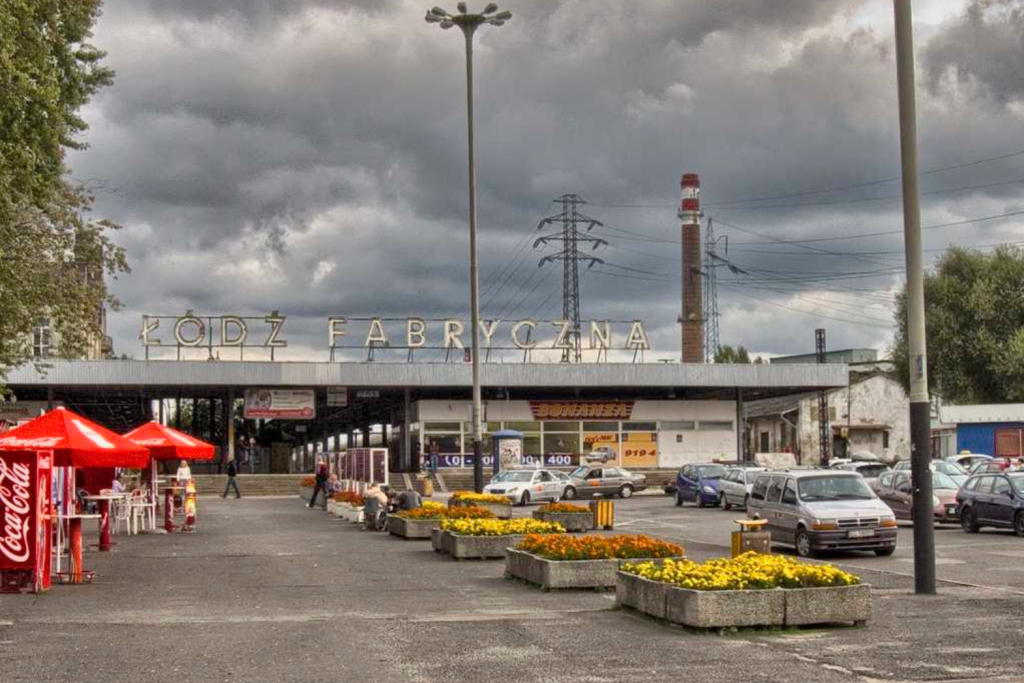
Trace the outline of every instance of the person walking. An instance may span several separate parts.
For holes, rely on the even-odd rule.
[[[175,484],[180,488],[175,497],[179,507],[183,507],[186,494],[186,489],[192,478],[192,474],[187,460],[181,460],[175,478]]]
[[[221,498],[226,498],[229,490],[233,487],[236,499],[239,499],[241,496],[236,477],[238,473],[238,469],[234,458],[228,462],[227,471],[228,480]]]
[[[329,470],[326,462],[323,459],[319,460],[315,479],[315,485],[309,505],[309,508],[313,508],[319,492],[323,490],[325,502],[328,495],[327,490],[327,483],[329,476]]]

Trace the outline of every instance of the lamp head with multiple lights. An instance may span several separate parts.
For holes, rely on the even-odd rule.
[[[428,10],[425,17],[426,22],[439,24],[441,29],[449,29],[456,25],[465,30],[471,30],[481,25],[486,24],[497,26],[502,26],[512,17],[512,13],[508,11],[498,12],[498,5],[494,3],[488,4],[480,14],[468,14],[466,3],[460,1],[457,5],[458,14],[453,15],[443,8],[436,6]]]

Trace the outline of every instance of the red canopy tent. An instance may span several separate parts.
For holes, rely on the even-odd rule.
[[[150,487],[155,496],[157,489],[157,479],[156,466],[157,461],[182,460],[213,460],[216,456],[216,450],[214,446],[155,421],[151,421],[127,433],[124,438],[148,449],[151,455],[150,480]],[[174,528],[171,503],[172,489],[168,488],[165,492],[167,499],[165,503],[165,529],[170,533]]]
[[[89,420],[62,407],[59,407],[0,436],[0,450],[52,450],[54,454],[54,466],[88,468],[143,468],[149,463],[149,454],[146,449]]]
[[[157,422],[151,421],[125,434],[124,439],[146,448],[154,461],[177,460],[181,459],[206,461],[214,459],[216,454],[214,446]]]

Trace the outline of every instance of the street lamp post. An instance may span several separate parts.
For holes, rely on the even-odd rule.
[[[458,26],[465,36],[466,65],[469,201],[470,265],[470,283],[471,315],[473,406],[472,411],[474,466],[474,487],[477,492],[483,491],[482,399],[479,344],[479,285],[477,256],[475,148],[473,106],[473,37],[477,28],[485,24],[500,26],[513,16],[507,11],[498,13],[498,6],[493,3],[487,5],[481,14],[469,14],[465,2],[459,2],[457,6],[459,14],[453,15],[438,6],[427,11],[425,19],[428,23],[438,23],[443,30]]]
[[[907,334],[910,380],[910,421],[913,513],[916,520],[913,531],[915,592],[921,594],[934,594],[936,590],[935,548],[933,526],[931,522],[933,498],[931,477],[930,404],[927,380],[926,338],[918,175],[918,162],[914,60],[911,0],[894,0],[896,57],[901,148],[905,252],[907,275]]]

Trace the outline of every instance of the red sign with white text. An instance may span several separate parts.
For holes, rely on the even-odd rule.
[[[48,552],[49,542],[50,489],[52,473],[52,453],[28,451],[0,451],[0,579],[0,591],[40,590],[49,586]]]

